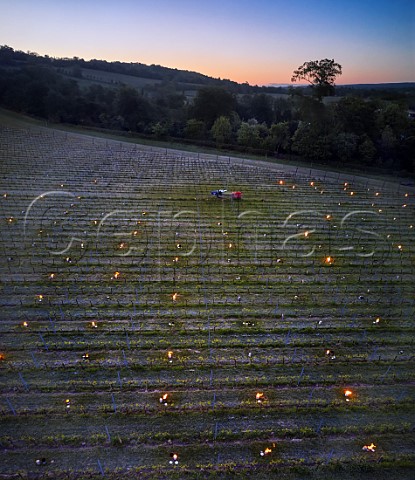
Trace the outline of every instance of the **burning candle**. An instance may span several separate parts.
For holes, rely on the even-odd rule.
[[[173,351],[168,351],[167,355],[170,363],[172,363],[173,355]]]
[[[260,454],[261,456],[265,456],[270,454],[272,451],[272,449],[268,447],[266,448],[264,449],[266,450],[261,451]]]
[[[179,295],[178,293],[173,293],[172,298],[173,301],[175,302],[177,299]]]
[[[111,279],[118,279],[121,273],[118,271],[116,271]]]
[[[170,459],[169,464],[174,465],[172,464],[177,465],[179,463],[178,460],[178,454],[176,453],[172,453],[170,454],[171,460]]]
[[[94,321],[91,322],[91,327],[93,328],[97,328],[98,326],[96,322]]]
[[[372,441],[371,445],[366,445],[362,447],[362,450],[366,451],[375,452],[376,446]]]
[[[261,403],[265,400],[264,393],[260,392],[257,392],[256,395],[256,399],[257,403]]]
[[[345,396],[347,402],[349,402],[350,398],[351,397],[353,392],[350,390],[346,389],[344,392],[344,396]]]
[[[168,395],[167,393],[165,394],[161,397],[159,398],[159,402],[165,405],[166,407],[168,404]]]

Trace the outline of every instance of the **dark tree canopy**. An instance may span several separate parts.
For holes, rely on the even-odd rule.
[[[313,88],[316,96],[320,99],[324,96],[333,94],[336,77],[342,74],[342,66],[333,60],[326,59],[318,60],[306,62],[296,70],[293,73],[291,80],[293,82],[300,80],[306,80]]]
[[[236,105],[236,101],[234,96],[223,88],[215,87],[206,87],[199,90],[193,105],[193,114],[196,119],[205,121],[208,127],[211,128],[215,120],[221,116],[230,116]]]

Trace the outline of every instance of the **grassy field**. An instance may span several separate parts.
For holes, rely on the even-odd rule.
[[[0,478],[218,478],[351,479],[412,479],[414,470],[414,266],[414,190],[398,184],[269,164],[222,156],[184,152],[83,135],[10,120],[0,117],[1,292],[0,353]],[[215,188],[243,191],[243,200],[216,199],[209,193]]]

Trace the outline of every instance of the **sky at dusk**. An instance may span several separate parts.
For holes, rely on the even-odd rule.
[[[8,45],[16,50],[29,51],[53,57],[80,57],[88,60],[93,58],[111,61],[138,62],[194,71],[218,78],[261,85],[273,83],[289,83],[293,71],[306,61],[326,58],[333,59],[343,66],[343,75],[337,80],[337,84],[415,81],[415,0],[158,0],[0,0],[0,45]]]

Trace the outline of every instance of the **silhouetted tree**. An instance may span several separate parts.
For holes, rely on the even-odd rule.
[[[328,59],[324,59],[318,61],[318,60],[306,62],[293,72],[293,75],[291,79],[292,83],[298,80],[305,80],[312,86],[315,96],[320,100],[323,96],[334,95],[335,78],[342,74],[342,68],[340,64]]]

